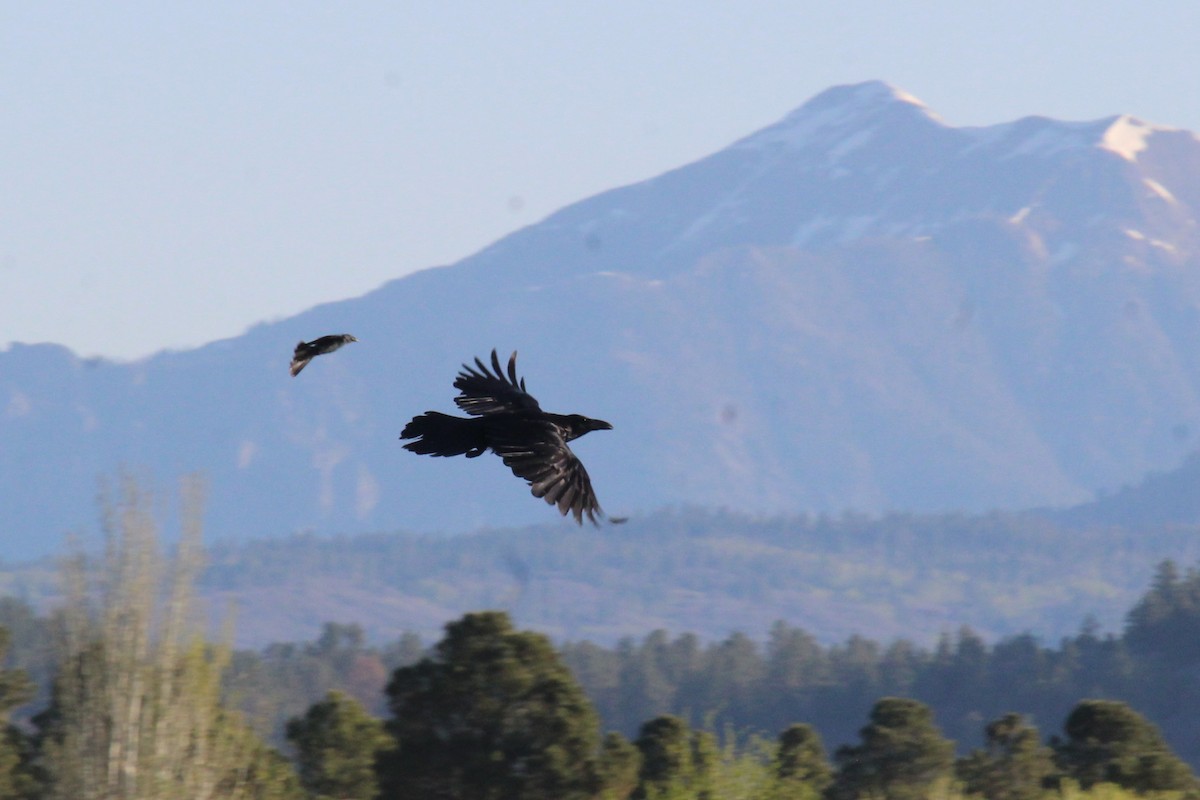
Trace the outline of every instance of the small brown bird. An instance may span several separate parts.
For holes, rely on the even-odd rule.
[[[348,334],[336,334],[323,336],[310,342],[299,342],[296,346],[290,366],[290,373],[293,377],[297,376],[314,357],[333,352],[349,343],[358,341],[355,336]]]
[[[593,430],[611,430],[612,424],[576,414],[564,415],[542,411],[536,399],[525,391],[525,380],[517,378],[514,352],[507,364],[507,377],[493,349],[491,356],[491,371],[479,358],[474,359],[477,369],[464,364],[453,385],[461,392],[455,399],[456,405],[472,417],[464,418],[430,411],[415,417],[403,429],[400,439],[415,439],[403,446],[414,453],[445,457],[460,455],[475,458],[490,448],[515,474],[529,483],[533,495],[556,507],[564,516],[570,513],[580,525],[584,514],[594,525],[605,516],[599,505],[584,466],[566,444]]]

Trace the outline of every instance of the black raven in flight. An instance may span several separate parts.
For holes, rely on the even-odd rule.
[[[323,336],[310,342],[299,342],[296,346],[290,366],[290,373],[294,378],[316,356],[333,352],[349,343],[358,341],[355,336],[348,334],[336,334]]]
[[[491,355],[491,371],[479,358],[474,359],[477,369],[464,364],[453,385],[461,392],[455,399],[456,405],[471,417],[457,417],[432,411],[416,416],[403,429],[400,439],[415,439],[403,446],[414,453],[443,457],[465,455],[469,458],[477,457],[490,448],[518,476],[530,484],[532,494],[557,507],[564,516],[571,512],[580,525],[585,514],[592,523],[598,525],[597,517],[604,518],[584,466],[566,444],[590,431],[613,429],[610,423],[576,414],[564,415],[542,411],[536,399],[526,392],[524,380],[517,377],[514,352],[508,362],[506,376],[494,349]]]

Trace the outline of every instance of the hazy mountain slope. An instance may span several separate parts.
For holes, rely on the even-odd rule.
[[[398,279],[369,294],[251,329],[242,337],[128,364],[80,361],[61,348],[16,346],[0,354],[0,475],[8,559],[55,549],[64,529],[91,527],[96,477],[124,463],[165,483],[181,472],[201,469],[211,479],[211,535],[243,537],[292,531],[444,530],[545,521],[553,515],[493,458],[434,461],[403,452],[396,437],[409,416],[427,409],[450,410],[457,364],[492,348],[521,350],[521,370],[545,408],[608,418],[616,430],[592,434],[577,444],[607,511],[626,514],[682,502],[760,511],[976,509],[1070,504],[1177,464],[1195,447],[1200,416],[1200,281],[1196,219],[1200,198],[1200,143],[1192,133],[1156,128],[1122,116],[1083,124],[1032,118],[985,128],[951,128],[909,96],[878,83],[830,89],[775,125],[694,164],[575,204],[457,264]],[[361,340],[289,379],[285,367],[296,340],[347,330]]]
[[[858,634],[885,641],[903,637],[930,645],[940,634],[967,625],[989,640],[1030,631],[1047,643],[1077,632],[1089,616],[1109,632],[1117,632],[1164,557],[1189,566],[1200,556],[1198,526],[1073,527],[1028,514],[847,516],[838,518],[760,517],[693,509],[644,515],[602,533],[545,525],[478,532],[450,537],[396,533],[332,537],[305,535],[215,546],[198,587],[212,612],[223,619],[234,607],[237,641],[247,646],[313,638],[325,622],[359,623],[375,640],[391,640],[408,630],[436,640],[443,625],[468,611],[505,608],[522,624],[551,634],[558,640],[587,639],[608,643],[660,629],[718,640],[737,630],[760,639],[777,620],[800,626],[828,644]],[[44,609],[60,590],[50,560],[0,570],[0,596],[18,596]]]
[[[1099,524],[1143,527],[1172,526],[1183,528],[1200,525],[1200,453],[1192,453],[1177,470],[1151,472],[1135,485],[1124,486],[1116,491],[1103,493],[1096,500],[1070,508],[1040,513],[1046,517],[1061,523],[1079,526],[1094,526]]]

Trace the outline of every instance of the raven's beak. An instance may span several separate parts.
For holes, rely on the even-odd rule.
[[[609,423],[605,421],[596,419],[589,419],[589,430],[612,430],[613,426]]]

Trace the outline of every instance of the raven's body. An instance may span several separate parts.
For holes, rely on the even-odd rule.
[[[465,418],[429,411],[414,418],[404,428],[401,439],[414,439],[403,446],[414,453],[445,457],[463,455],[473,459],[489,449],[496,453],[515,474],[528,482],[534,495],[557,507],[563,515],[571,513],[580,524],[584,515],[594,523],[603,515],[583,465],[567,446],[569,442],[593,430],[612,429],[609,423],[576,414],[562,415],[542,411],[536,400],[526,392],[523,379],[517,379],[515,365],[516,353],[509,359],[506,376],[493,350],[491,370],[476,358],[477,369],[465,365],[453,384],[460,392],[455,405],[472,416]]]
[[[294,378],[315,356],[331,353],[349,343],[358,341],[353,335],[347,334],[325,335],[310,342],[300,342],[296,345],[290,367],[290,373]]]

